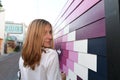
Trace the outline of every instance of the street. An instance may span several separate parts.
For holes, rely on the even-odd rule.
[[[12,53],[8,54],[0,55],[0,80],[17,80],[17,75],[18,67],[18,63],[20,55],[20,52],[16,53]]]

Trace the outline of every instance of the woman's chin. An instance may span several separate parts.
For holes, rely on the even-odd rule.
[[[50,48],[51,46],[51,44],[49,43],[47,43],[45,44],[44,45],[45,48]]]

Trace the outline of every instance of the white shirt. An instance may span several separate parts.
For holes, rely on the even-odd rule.
[[[21,73],[21,80],[61,80],[61,74],[60,76],[59,66],[58,55],[55,50],[51,49],[48,49],[47,47],[46,52],[45,54],[43,51],[41,59],[40,64],[39,66],[35,67],[35,70],[33,70],[28,67],[24,67],[23,64],[23,60],[21,56],[19,62],[19,66]]]

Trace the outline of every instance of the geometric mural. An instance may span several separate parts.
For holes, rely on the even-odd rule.
[[[67,77],[67,80],[107,80],[107,69],[106,50],[106,41],[105,22],[104,3],[104,1],[102,0],[68,0],[61,12],[56,21],[56,23],[54,26],[54,32],[55,46],[56,50],[61,50],[61,54],[59,56],[60,63],[60,67],[61,71],[65,72]]]

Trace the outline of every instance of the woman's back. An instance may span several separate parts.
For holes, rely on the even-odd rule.
[[[59,69],[59,65],[58,56],[55,50],[46,48],[45,50],[46,52],[47,53],[43,52],[42,54],[40,62],[40,65],[35,67],[35,70],[30,69],[30,67],[24,67],[23,64],[23,60],[21,56],[19,62],[19,66],[21,73],[21,80],[61,80],[61,77]]]

